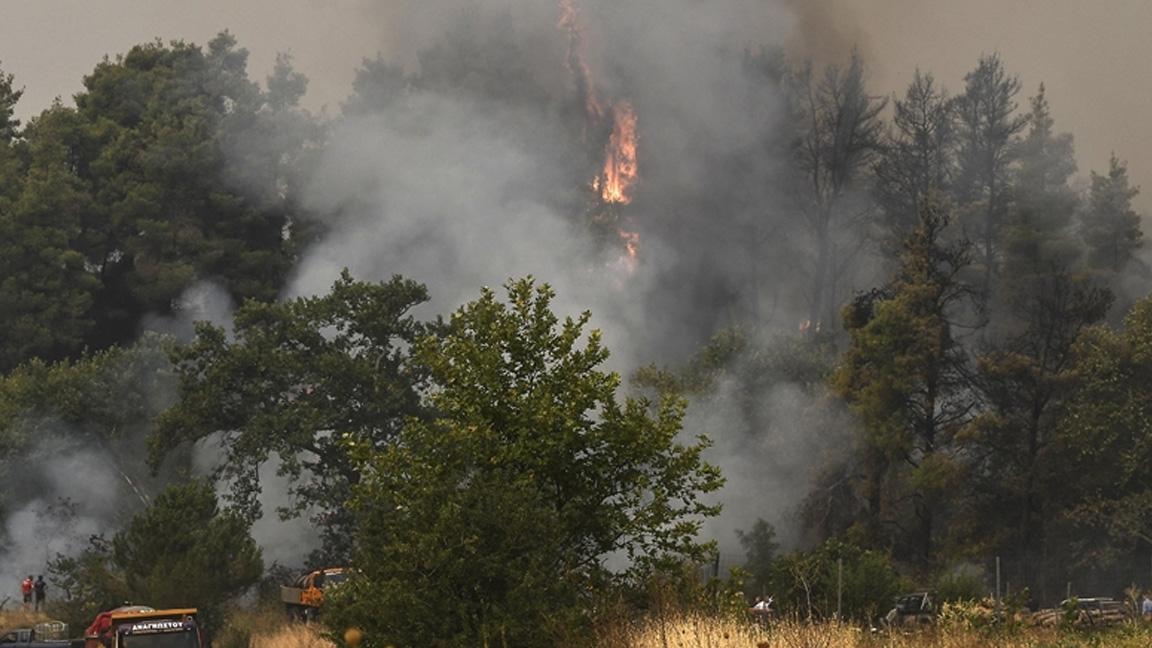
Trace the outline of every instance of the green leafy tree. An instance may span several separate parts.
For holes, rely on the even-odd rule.
[[[275,299],[300,248],[314,239],[318,229],[302,203],[299,186],[317,155],[323,130],[315,119],[297,106],[308,81],[292,68],[287,56],[278,58],[265,93],[247,77],[245,52],[226,31],[203,48],[183,42],[144,44],[97,65],[76,97],[75,109],[58,102],[21,129],[11,112],[22,91],[14,89],[11,75],[0,74],[0,371],[33,357],[50,361],[77,357],[84,348],[101,349],[133,339],[146,316],[172,313],[184,291],[197,281],[208,280],[224,287],[233,299]]]
[[[260,550],[250,535],[248,523],[240,516],[220,508],[211,486],[200,481],[170,486],[161,493],[150,508],[135,517],[124,530],[114,536],[112,543],[112,562],[122,570],[128,589],[157,608],[191,605],[201,609],[210,627],[218,627],[224,613],[223,606],[230,599],[240,594],[259,580],[263,567]]]
[[[1077,527],[1068,556],[1079,564],[1093,560],[1112,562],[1130,555],[1134,549],[1152,547],[1152,488],[1152,402],[1147,397],[1152,381],[1152,300],[1138,302],[1125,318],[1122,330],[1115,331],[1103,326],[1088,328],[1076,344],[1076,373],[1075,394],[1061,418],[1055,441],[1059,469],[1053,471],[1051,483],[1062,496],[1064,518]]]
[[[593,606],[614,582],[632,582],[651,571],[704,557],[708,547],[696,541],[702,518],[718,511],[701,498],[721,485],[720,473],[700,459],[707,440],[700,436],[689,445],[678,443],[684,404],[679,399],[618,401],[619,376],[598,369],[608,356],[597,331],[586,331],[589,313],[561,322],[551,310],[552,290],[526,279],[509,283],[507,304],[489,290],[454,314],[445,337],[426,337],[415,346],[414,357],[429,370],[433,385],[429,400],[438,417],[430,421],[410,420],[395,443],[382,448],[359,444],[366,476],[355,490],[354,507],[358,515],[356,575],[342,590],[329,618],[336,626],[357,625],[379,641],[407,645],[552,645],[557,639],[586,638]],[[609,559],[621,565],[618,572],[607,568]]]
[[[39,357],[51,361],[71,356],[79,351],[93,328],[92,317],[99,283],[88,270],[84,256],[78,249],[82,241],[84,222],[93,205],[86,184],[72,173],[71,152],[64,139],[56,135],[70,129],[72,115],[58,105],[34,120],[27,130],[28,166],[18,185],[20,189],[12,202],[0,200],[0,370],[9,370],[29,357]]]
[[[117,571],[111,560],[112,550],[109,542],[104,536],[95,536],[90,539],[87,547],[75,555],[58,554],[47,566],[48,579],[55,592],[48,602],[48,609],[53,616],[77,628],[86,628],[99,613],[133,601],[133,594],[127,586],[122,574]]]
[[[216,476],[231,484],[231,502],[253,520],[260,515],[258,466],[273,460],[281,473],[292,478],[291,504],[279,513],[287,518],[310,512],[323,532],[324,548],[317,561],[339,563],[349,558],[352,519],[345,505],[352,487],[361,480],[363,467],[349,454],[350,442],[381,450],[392,443],[408,418],[425,415],[417,394],[425,371],[410,363],[406,348],[436,328],[416,321],[409,311],[429,298],[423,285],[397,277],[379,284],[355,282],[345,271],[328,295],[269,303],[250,301],[235,312],[232,332],[201,322],[195,341],[172,354],[180,384],[178,402],[159,419],[151,450],[154,463],[187,444],[221,433],[224,454]]]
[[[845,326],[853,340],[831,382],[858,414],[864,427],[859,449],[863,478],[858,488],[866,505],[866,529],[874,540],[896,548],[898,557],[928,563],[934,560],[937,541],[943,530],[937,520],[959,469],[953,449],[955,434],[971,415],[974,405],[968,386],[967,356],[952,332],[957,319],[972,299],[972,289],[961,279],[970,257],[967,242],[948,244],[941,241],[950,219],[934,202],[922,211],[920,224],[907,241],[898,274],[886,291],[862,298],[844,309]]]
[[[963,436],[971,461],[964,508],[967,519],[955,526],[967,552],[977,557],[994,551],[1015,561],[1023,569],[1022,577],[1030,583],[1031,569],[1038,557],[1060,555],[1048,546],[1045,523],[1056,516],[1061,499],[1050,486],[1057,456],[1052,450],[1065,401],[1074,394],[1076,367],[1074,348],[1080,333],[1103,318],[1112,300],[1110,293],[1066,272],[1055,272],[1032,281],[1032,289],[1019,295],[1012,307],[1014,317],[1024,325],[1018,332],[1000,341],[978,358],[976,384],[986,406]]]
[[[131,348],[115,348],[85,356],[79,360],[54,363],[32,360],[0,378],[0,466],[0,482],[9,498],[38,498],[49,485],[41,482],[43,474],[16,465],[35,442],[50,438],[66,447],[83,447],[99,458],[92,468],[109,470],[123,489],[104,495],[119,502],[127,514],[149,505],[152,495],[163,487],[163,479],[152,474],[140,450],[152,429],[152,421],[167,405],[175,385],[168,359],[171,341],[156,335],[147,335]],[[172,456],[166,467],[171,472],[189,468],[190,456],[181,452]]]
[[[207,52],[194,45],[176,42],[167,47],[159,42],[135,47],[122,57],[99,65],[85,80],[85,90],[76,96],[77,111],[92,134],[95,146],[81,171],[98,199],[98,208],[92,211],[92,226],[100,235],[93,238],[88,260],[104,284],[95,341],[100,345],[120,341],[144,312],[165,313],[192,282],[207,278],[221,282],[235,298],[275,298],[292,258],[283,236],[289,217],[282,205],[268,206],[252,200],[246,190],[232,181],[225,145],[238,124],[250,123],[265,102],[256,85],[246,78],[246,50],[236,48],[236,40],[225,32],[209,43]]]
[[[858,543],[837,539],[829,539],[811,551],[794,552],[781,557],[773,564],[770,589],[780,610],[789,615],[811,619],[835,617],[839,602],[842,618],[872,623],[890,608],[893,599],[908,586],[896,570],[890,557],[883,553],[861,547]]]
[[[752,596],[769,594],[768,590],[772,580],[774,563],[778,556],[779,545],[776,541],[776,532],[773,526],[762,519],[757,519],[750,530],[746,532],[742,530],[735,531],[745,552],[745,560],[744,569],[747,573],[748,579],[745,586],[745,593]]]
[[[170,485],[148,509],[135,516],[109,543],[97,540],[77,558],[58,558],[52,565],[55,580],[66,596],[87,607],[97,610],[121,605],[126,600],[159,608],[196,607],[210,632],[221,627],[226,614],[226,604],[259,581],[263,568],[260,549],[250,535],[248,523],[236,513],[221,509],[211,486],[201,481]]]

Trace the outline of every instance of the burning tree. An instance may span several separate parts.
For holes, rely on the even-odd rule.
[[[632,191],[639,178],[637,154],[637,115],[631,103],[625,100],[613,101],[606,107],[597,94],[596,86],[586,56],[586,44],[582,27],[572,0],[560,0],[560,17],[559,26],[569,37],[567,64],[574,79],[585,110],[584,140],[594,149],[597,158],[602,159],[598,171],[590,183],[591,197],[588,212],[593,225],[613,232],[624,249],[624,254],[621,258],[624,267],[631,271],[635,269],[638,258],[640,234],[623,225],[622,207],[632,202]],[[606,139],[600,134],[607,132]]]

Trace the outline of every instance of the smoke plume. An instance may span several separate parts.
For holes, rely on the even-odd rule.
[[[779,88],[748,65],[748,54],[782,43],[797,21],[793,12],[752,0],[564,3],[574,16],[549,3],[492,0],[485,2],[381,3],[381,19],[395,26],[408,48],[390,63],[405,65],[411,81],[373,109],[341,118],[305,194],[311,211],[329,215],[330,236],[306,254],[287,293],[293,296],[324,292],[345,266],[360,279],[384,279],[398,273],[428,284],[433,300],[423,314],[445,313],[477,295],[480,286],[498,286],[511,277],[531,275],[556,287],[564,315],[590,309],[613,354],[611,367],[626,374],[644,363],[681,363],[721,328],[751,323],[766,331],[794,330],[803,310],[784,204],[770,182],[783,160],[771,147],[781,136],[783,106]],[[843,420],[823,413],[824,402],[787,383],[767,386],[754,417],[737,411],[727,382],[691,406],[685,433],[710,435],[716,443],[711,455],[731,480],[723,496],[729,511],[708,529],[729,550],[736,541],[732,531],[763,517],[780,525],[803,496],[824,445],[841,436],[812,434],[812,425],[845,429]],[[626,101],[635,110],[639,174],[629,198],[597,213],[595,184],[606,134],[595,132],[597,106]],[[584,71],[573,68],[570,38],[577,32]],[[636,236],[621,241],[617,229]]]

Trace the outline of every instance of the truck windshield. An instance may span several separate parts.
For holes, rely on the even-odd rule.
[[[156,633],[146,634],[122,635],[120,643],[121,648],[199,648],[197,633],[193,630],[186,630],[181,632]]]

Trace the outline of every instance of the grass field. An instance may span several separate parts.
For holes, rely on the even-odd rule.
[[[19,609],[19,604],[17,603],[17,609],[10,609],[0,610],[0,631],[21,628],[29,628],[40,622],[48,620],[48,616],[41,612],[23,611]]]
[[[1144,648],[1152,646],[1152,625],[1133,624],[1095,632],[1020,627],[996,631],[967,627],[945,627],[904,634],[874,633],[850,624],[782,622],[766,628],[744,621],[684,615],[661,620],[656,618],[633,626],[611,628],[598,637],[597,648],[990,648]],[[217,644],[221,648],[338,648],[325,634],[322,626],[287,622],[282,615],[270,610],[241,610],[234,615]],[[43,613],[0,610],[0,629],[29,627],[47,618]],[[366,638],[366,645],[374,645],[370,638]]]
[[[996,631],[956,627],[936,628],[917,632],[892,634],[876,633],[854,626],[830,623],[813,624],[784,622],[765,629],[743,622],[700,618],[688,616],[662,622],[655,620],[602,638],[601,647],[606,648],[949,648],[1132,648],[1152,646],[1152,627],[1132,625],[1092,632],[1022,627]]]
[[[854,626],[828,623],[812,624],[784,622],[768,628],[760,628],[751,623],[686,616],[661,622],[652,621],[629,628],[617,628],[601,636],[596,648],[994,648],[1144,648],[1152,646],[1152,627],[1134,625],[1093,632],[1065,631],[1055,629],[1019,628],[994,632],[962,628],[946,628],[903,634],[874,633]],[[324,637],[319,626],[294,623],[283,623],[276,626],[267,626],[251,635],[250,648],[336,648],[336,644]],[[376,645],[366,637],[366,645]]]
[[[272,631],[252,635],[250,648],[336,648],[335,644],[321,635],[318,626],[293,623],[284,625]]]

